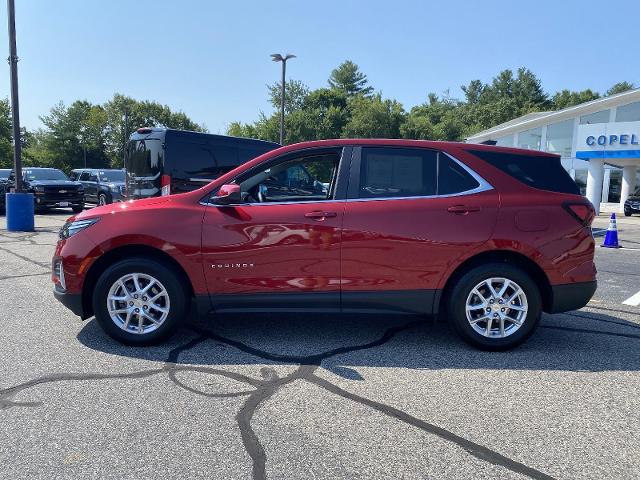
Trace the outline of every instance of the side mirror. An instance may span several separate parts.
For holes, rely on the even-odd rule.
[[[225,205],[238,204],[242,202],[241,197],[241,189],[239,185],[233,184],[225,184],[220,187],[218,191],[216,196],[212,198],[214,204]]]

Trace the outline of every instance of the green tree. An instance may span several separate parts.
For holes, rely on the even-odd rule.
[[[634,89],[634,84],[626,81],[622,81],[615,84],[606,92],[605,96],[610,96],[615,94],[622,93],[629,90]]]
[[[309,88],[303,82],[296,80],[289,80],[286,82],[285,97],[285,112],[287,114],[302,108],[305,99],[309,93]],[[267,85],[269,96],[269,100],[274,109],[279,110],[281,106],[281,82],[276,82],[270,85]]]
[[[401,104],[395,100],[383,99],[380,93],[371,97],[357,96],[350,103],[351,116],[343,131],[343,137],[348,138],[400,138],[401,135],[400,130],[405,118],[406,114]]]
[[[335,89],[340,90],[350,97],[356,95],[370,95],[373,91],[373,87],[368,86],[367,76],[359,70],[358,65],[348,59],[331,72],[328,82],[330,87]]]
[[[0,168],[11,168],[13,164],[12,129],[11,109],[8,99],[2,99],[0,102]]]
[[[551,100],[554,109],[563,109],[600,98],[600,94],[589,89],[581,91],[571,91],[567,89],[563,89],[562,91],[557,92],[552,96]]]

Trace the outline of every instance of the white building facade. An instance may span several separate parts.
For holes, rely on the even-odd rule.
[[[640,183],[640,88],[621,93],[557,111],[531,113],[476,134],[466,139],[470,143],[494,143],[498,145],[544,151],[560,155],[564,166],[599,213],[601,202],[619,202],[622,214],[624,202]]]

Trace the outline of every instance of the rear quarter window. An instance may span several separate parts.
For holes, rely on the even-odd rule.
[[[529,155],[485,150],[467,150],[472,154],[519,181],[531,187],[542,190],[571,194],[580,194],[579,188],[561,164],[559,157]]]

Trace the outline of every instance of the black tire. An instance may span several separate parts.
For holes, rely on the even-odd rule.
[[[624,211],[624,215],[627,216],[627,217],[632,215],[632,212],[629,210],[625,209]]]
[[[534,331],[540,319],[542,308],[540,290],[529,274],[522,269],[505,263],[489,263],[471,269],[458,276],[449,292],[446,310],[449,322],[460,337],[469,344],[482,350],[501,351],[513,348],[525,341]],[[496,278],[506,278],[518,284],[526,296],[528,310],[520,328],[508,336],[491,338],[482,335],[475,330],[467,319],[466,310],[467,298],[478,284],[485,279]]]
[[[120,261],[107,268],[98,279],[93,295],[93,307],[96,319],[101,327],[110,337],[124,344],[141,346],[156,344],[167,338],[174,332],[184,319],[187,313],[188,303],[188,296],[184,286],[184,282],[174,269],[154,259],[141,257],[134,257],[130,259]],[[169,297],[170,305],[168,316],[157,329],[151,332],[140,334],[128,332],[121,328],[111,319],[107,307],[107,298],[111,287],[117,280],[130,273],[140,273],[152,276],[164,286]]]
[[[80,205],[82,206],[72,207],[73,214],[74,213],[79,213],[83,211],[84,209],[84,205]]]

